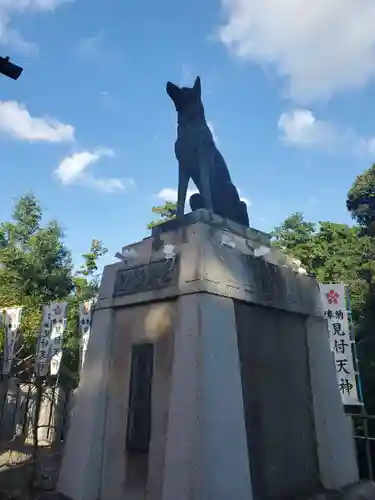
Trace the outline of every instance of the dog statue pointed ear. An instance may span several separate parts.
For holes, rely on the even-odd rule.
[[[181,88],[171,82],[167,82],[166,89],[167,92],[171,99],[175,102],[175,100],[178,96],[180,92]]]
[[[199,76],[197,76],[193,87],[196,92],[199,96],[200,98],[201,94],[201,81]]]

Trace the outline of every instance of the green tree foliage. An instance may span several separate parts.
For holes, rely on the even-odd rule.
[[[71,293],[73,288],[71,255],[64,243],[62,231],[55,220],[42,224],[42,209],[36,197],[32,193],[22,196],[17,202],[13,211],[12,221],[0,223],[0,303],[1,307],[20,305],[24,306],[22,321],[22,329],[25,333],[25,341],[26,349],[35,345],[36,334],[40,326],[40,317],[42,305],[51,301],[62,299]]]
[[[90,250],[89,252],[82,255],[84,262],[76,273],[74,278],[75,296],[81,301],[94,297],[98,292],[100,281],[100,274],[98,266],[98,260],[102,257],[107,254],[108,251],[100,240],[94,239],[93,238]]]
[[[349,285],[352,300],[353,317],[357,323],[362,317],[368,287],[366,279],[367,271],[372,269],[375,255],[375,245],[373,239],[367,236],[361,236],[361,228],[326,221],[315,224],[305,221],[302,213],[296,213],[286,219],[280,227],[275,229],[272,234],[274,243],[285,252],[301,261],[302,265],[322,283],[344,283]]]
[[[273,243],[286,253],[301,260],[302,265],[322,283],[344,283],[348,285],[350,293],[352,313],[355,326],[366,407],[368,411],[375,412],[375,337],[373,330],[375,319],[375,239],[363,233],[363,228],[358,226],[350,226],[326,221],[315,224],[305,221],[301,213],[296,213],[286,219],[281,226],[272,231]]]
[[[298,212],[288,217],[280,226],[275,228],[271,234],[274,245],[280,248],[280,250],[301,260],[305,266],[311,269],[311,267],[308,262],[310,252],[311,238],[315,231],[315,224],[305,221],[302,213]]]
[[[94,239],[88,252],[82,255],[83,263],[74,274],[70,252],[64,243],[62,231],[55,221],[42,223],[42,208],[33,193],[21,197],[16,204],[10,221],[0,223],[0,309],[19,305],[23,308],[21,329],[23,333],[22,351],[18,354],[22,357],[35,353],[36,341],[40,330],[43,305],[56,301],[68,301],[67,331],[65,336],[63,364],[70,370],[76,372],[78,365],[79,326],[78,321],[79,302],[95,297],[98,292],[100,277],[98,260],[108,252],[100,240]],[[0,336],[2,344],[4,337],[2,329]]]
[[[147,225],[148,229],[151,229],[156,226],[168,220],[174,219],[176,217],[177,205],[175,202],[166,201],[163,205],[159,206],[152,207],[152,212],[158,214],[161,218],[158,220],[152,221]]]
[[[375,164],[373,166],[357,177],[350,190],[349,191],[347,199],[347,207],[358,224],[367,232],[370,228],[374,229],[375,215]]]
[[[71,256],[63,241],[63,234],[57,223],[53,220],[42,226],[42,213],[40,205],[33,194],[29,194],[20,198],[15,207],[13,214],[12,221],[0,223],[0,290],[4,293],[17,295],[21,298],[30,297],[35,297],[36,290],[39,298],[45,301],[55,300],[66,296],[72,289],[73,285],[71,276],[72,270]]]
[[[375,413],[375,338],[374,330],[375,318],[375,256],[374,254],[372,260],[368,259],[361,267],[360,277],[366,282],[366,298],[361,311],[361,321],[358,330],[358,340],[357,347],[361,362],[360,366],[364,389],[366,403],[368,411]],[[361,229],[361,235],[366,234],[368,241],[365,250],[365,254],[371,254],[372,242],[375,241],[375,164],[373,166],[357,177],[350,190],[347,197],[347,207],[353,217],[359,225]]]
[[[63,366],[68,369],[71,373],[77,373],[78,369],[79,353],[79,303],[96,297],[99,289],[101,273],[99,271],[98,260],[105,255],[108,251],[100,240],[94,239],[93,238],[89,252],[82,255],[83,263],[73,277],[74,288],[73,292],[67,298],[68,305],[67,322],[67,326],[65,334],[63,362]]]

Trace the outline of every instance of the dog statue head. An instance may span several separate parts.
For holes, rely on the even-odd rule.
[[[203,113],[203,105],[201,99],[201,83],[199,75],[195,81],[193,88],[185,87],[181,88],[171,82],[167,82],[166,89],[168,94],[172,100],[175,106],[177,113],[181,116],[190,116],[199,112],[200,114]]]

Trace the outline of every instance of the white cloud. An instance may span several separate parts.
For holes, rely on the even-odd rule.
[[[74,140],[74,128],[70,125],[63,124],[54,119],[47,117],[32,117],[24,105],[14,101],[0,101],[0,132],[16,139],[30,141],[61,142]]]
[[[244,202],[248,208],[250,207],[251,203],[250,199],[241,195],[241,191],[242,190],[238,189],[238,192],[240,196],[240,200]]]
[[[308,149],[340,150],[348,153],[375,156],[375,138],[370,138],[362,137],[352,130],[347,129],[343,129],[335,124],[328,121],[315,119],[316,118],[310,109],[298,109],[282,113],[278,122],[278,127],[281,141],[285,144],[291,146]]]
[[[133,179],[102,178],[90,177],[86,179],[88,184],[90,184],[94,187],[100,190],[105,192],[112,193],[118,191],[123,191],[134,187],[135,183]]]
[[[4,45],[9,45],[18,50],[23,51],[33,51],[36,47],[34,43],[25,40],[20,33],[11,27],[11,19],[16,14],[24,14],[28,12],[47,11],[52,11],[60,5],[73,0],[0,0],[0,42]]]
[[[169,188],[163,188],[157,193],[157,197],[161,200],[164,201],[177,202],[177,189]],[[196,189],[192,190],[188,190],[187,193],[187,202],[188,200],[192,194],[196,193],[199,191]]]
[[[87,151],[77,152],[63,159],[54,173],[61,183],[66,185],[79,184],[84,184],[105,192],[113,192],[125,190],[134,186],[134,181],[130,179],[109,178],[97,177],[88,171],[89,167],[96,163],[105,156],[110,157],[114,156],[113,150],[109,149],[99,149],[93,152]]]
[[[0,0],[0,8],[7,10],[13,10],[23,12],[28,9],[39,10],[53,10],[57,7],[63,3],[65,3],[70,0]]]
[[[375,75],[375,3],[371,0],[316,0],[312,3],[305,0],[221,0],[226,17],[226,23],[219,29],[219,36],[222,42],[233,50],[237,56],[274,68],[279,75],[287,78],[289,95],[293,98],[304,101],[328,97],[334,92],[366,84]]]
[[[209,128],[211,132],[213,138],[216,145],[218,145],[219,141],[214,125],[212,121],[207,121],[207,125]]]
[[[334,145],[339,138],[339,133],[331,123],[321,120],[317,120],[311,111],[307,109],[298,109],[288,112],[282,113],[278,122],[278,128],[281,134],[281,138],[285,143],[297,145],[301,147],[330,147]]]
[[[63,184],[72,184],[82,177],[82,175],[86,168],[100,159],[100,155],[97,153],[92,153],[88,151],[84,151],[79,153],[76,153],[63,159],[55,172],[57,176]]]

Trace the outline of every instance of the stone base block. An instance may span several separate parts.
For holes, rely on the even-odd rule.
[[[348,486],[339,491],[328,491],[320,493],[314,496],[309,498],[308,500],[375,500],[375,483],[371,481],[362,481]]]
[[[93,316],[88,350],[72,416],[57,488],[63,495],[55,500],[171,500],[306,500],[323,488],[333,491],[315,499],[339,498],[343,500],[375,498],[373,483],[362,483],[343,489],[358,480],[353,439],[341,401],[318,286],[315,280],[257,257],[257,248],[269,244],[269,237],[257,231],[239,227],[204,210],[177,221],[171,221],[154,230],[153,237],[133,245],[134,261],[106,266]],[[174,256],[168,257],[163,250],[170,248]]]

